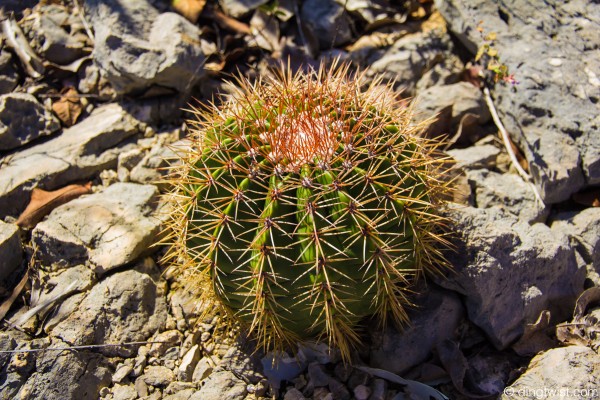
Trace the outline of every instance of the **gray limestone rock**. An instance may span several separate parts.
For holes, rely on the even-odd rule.
[[[477,145],[461,149],[455,149],[447,150],[446,153],[450,155],[456,162],[456,166],[459,168],[473,169],[482,168],[489,168],[495,165],[497,158],[500,153],[500,149],[494,145],[488,144],[484,144],[482,145]]]
[[[453,54],[448,54],[446,58],[433,66],[425,72],[416,84],[416,89],[417,93],[434,86],[443,85],[449,85],[457,83],[462,80],[462,74],[465,67],[459,57]]]
[[[32,295],[30,308],[32,308],[45,303],[56,304],[48,318],[43,318],[51,308],[46,308],[39,311],[35,314],[44,321],[44,331],[48,332],[57,324],[69,316],[83,299],[83,294],[79,292],[88,291],[97,280],[95,275],[91,269],[83,265],[78,265],[56,272],[52,272],[45,276],[38,295]],[[51,301],[57,298],[61,300]]]
[[[134,261],[154,243],[160,230],[160,221],[155,213],[158,204],[158,192],[155,186],[129,183],[116,183],[101,192],[76,199],[57,208],[43,221],[36,226],[32,233],[32,240],[38,247],[38,258],[43,262],[58,268],[67,267],[72,264],[89,262],[98,274],[103,274],[112,269]]]
[[[40,7],[40,13],[34,14],[32,26],[33,40],[37,45],[39,53],[46,60],[61,65],[66,65],[86,55],[90,51],[85,49],[87,36],[83,35],[81,36],[74,34],[77,32],[67,32],[65,27],[77,22],[72,20],[71,15],[63,8],[53,4]]]
[[[59,323],[64,320],[77,310],[80,303],[86,298],[86,293],[76,293],[59,302],[56,307],[52,311],[44,322],[43,328],[45,333],[49,334],[55,326]]]
[[[511,136],[525,152],[533,176],[546,203],[562,202],[585,186],[600,183],[600,122],[597,103],[600,98],[600,49],[597,45],[597,33],[600,28],[600,9],[591,3],[583,0],[568,2],[556,1],[541,3],[512,0],[499,3],[482,0],[436,0],[435,4],[447,21],[451,30],[474,53],[482,43],[484,37],[475,28],[480,20],[486,32],[496,32],[495,46],[502,61],[507,64],[520,83],[515,90],[509,85],[497,85],[494,89],[495,103],[503,122]]]
[[[596,207],[591,207],[578,212],[563,212],[559,213],[552,218],[551,226],[553,230],[562,232],[570,237],[573,245],[582,259],[582,263],[585,263],[588,273],[587,278],[597,286],[600,285],[600,208]]]
[[[449,256],[455,271],[445,279],[439,281],[440,285],[463,295],[469,319],[483,330],[495,347],[503,350],[522,335],[526,324],[535,322],[543,310],[549,310],[554,321],[560,321],[570,316],[577,297],[582,291],[585,278],[585,269],[578,263],[568,238],[564,233],[540,223],[531,225],[498,208],[482,209],[463,207],[449,211],[449,216],[453,221],[453,229],[462,236],[457,242],[457,251]]]
[[[515,174],[501,174],[483,169],[481,170],[473,170],[467,171],[467,177],[469,182],[475,189],[475,203],[478,208],[485,208],[496,207],[505,210],[518,217],[519,220],[531,223],[540,222],[545,222],[551,210],[544,204],[542,204],[536,199],[533,187],[528,182],[524,182],[522,178]]]
[[[41,144],[28,148],[0,161],[3,165],[0,177],[0,217],[8,215],[16,216],[24,210],[29,200],[29,194],[32,188],[37,186],[47,190],[54,190],[73,181],[86,179],[103,170],[116,167],[118,154],[123,143],[129,137],[139,132],[139,121],[134,118],[118,104],[112,103],[95,109],[88,118],[65,130],[60,136]]]
[[[484,100],[480,89],[467,82],[459,82],[449,85],[433,86],[424,90],[419,92],[417,98],[417,109],[420,114],[418,118],[424,118],[435,117],[447,109],[449,109],[449,122],[450,132],[444,132],[453,134],[458,128],[460,123],[467,114],[472,114],[479,125],[483,125],[490,120],[490,114]]]
[[[241,400],[245,399],[247,393],[246,388],[246,384],[230,371],[219,371],[212,374],[204,381],[202,388],[191,396],[188,400],[221,400],[225,399],[232,400]]]
[[[127,359],[122,363],[121,363],[116,367],[115,371],[112,376],[112,383],[119,383],[123,382],[126,377],[132,372],[133,368],[133,359],[129,358],[131,359]]]
[[[169,89],[181,92],[186,92],[203,78],[203,65],[205,60],[200,41],[200,29],[180,15],[171,12],[161,13],[146,0],[130,0],[126,2],[115,0],[85,0],[85,7],[95,32],[95,43],[93,57],[118,94],[142,94],[152,87]]]
[[[148,385],[156,387],[166,387],[170,383],[176,379],[175,374],[169,369],[163,366],[148,366],[144,372],[145,373],[136,379],[142,380]]]
[[[251,383],[255,384],[264,378],[261,373],[259,373],[260,364],[254,355],[250,355],[240,349],[239,346],[233,346],[227,350],[218,366],[218,368],[233,372],[236,376],[241,377]]]
[[[456,328],[464,317],[465,311],[458,296],[452,292],[437,288],[428,288],[426,293],[415,300],[416,308],[410,312],[410,325],[400,331],[389,325],[383,332],[379,330],[372,330],[372,345],[370,351],[371,366],[381,368],[396,374],[403,374],[411,368],[426,360],[439,343],[445,340],[453,338]]]
[[[20,390],[20,398],[59,400],[76,400],[92,398],[98,398],[100,389],[109,384],[111,380],[110,368],[104,357],[95,353],[80,350],[75,352],[69,351],[58,352],[54,351],[43,352],[39,354],[35,364],[35,371]],[[60,341],[54,341],[51,347],[64,347],[67,345]]]
[[[360,63],[368,65],[367,75],[371,77],[381,77],[388,82],[395,82],[397,87],[403,91],[403,95],[414,96],[417,82],[425,73],[444,60],[445,56],[453,49],[450,36],[446,33],[437,31],[419,32],[407,35],[394,42],[391,46],[373,52],[364,59],[364,55],[351,53],[351,57]]]
[[[12,59],[11,53],[3,49],[0,49],[0,95],[9,93],[17,86],[19,78],[18,74],[14,65]]]
[[[112,400],[134,400],[138,398],[137,392],[133,386],[127,385],[122,385],[116,384],[112,389]]]
[[[136,166],[131,169],[129,179],[134,182],[143,183],[158,183],[169,170],[168,167],[173,164],[172,160],[178,159],[173,151],[163,142],[159,142],[150,150]]]
[[[203,381],[205,379],[213,372],[213,367],[211,363],[207,357],[202,357],[204,358],[200,359],[195,368],[192,377],[192,381],[197,382]]]
[[[72,314],[53,328],[50,334],[72,345],[85,345],[94,344],[117,343],[147,340],[157,330],[163,329],[167,317],[166,302],[164,294],[151,277],[135,270],[114,273],[94,286]],[[113,356],[131,357],[136,349],[134,345],[121,347],[107,347],[100,350],[104,355]]]
[[[22,93],[9,93],[11,94],[0,95],[0,151],[14,149],[41,137],[50,135],[60,129],[60,124],[53,114],[46,110],[43,105],[39,103],[33,95]]]
[[[184,389],[182,390],[177,392],[173,394],[165,396],[162,400],[189,400],[189,398],[197,391],[194,389]]]
[[[596,207],[590,207],[578,212],[566,212],[560,213],[553,217],[551,225],[552,229],[566,233],[575,239],[577,243],[578,249],[583,255],[587,262],[591,263],[600,274],[600,208]]]
[[[1,282],[8,278],[19,266],[21,262],[23,253],[19,233],[19,228],[15,225],[5,223],[0,220],[0,282]]]
[[[179,331],[175,330],[168,330],[159,334],[152,340],[158,343],[152,344],[148,354],[154,357],[159,357],[164,355],[169,348],[179,345],[183,339],[183,335]]]
[[[301,14],[302,20],[310,29],[319,42],[320,49],[328,49],[349,42],[352,38],[351,25],[351,21],[347,13],[342,6],[338,4],[333,0],[307,0],[302,3]]]
[[[88,268],[83,265],[79,265],[49,274],[44,283],[44,287],[36,303],[43,303],[54,297],[64,293],[68,289],[74,292],[80,292],[89,290],[97,280],[95,274]]]
[[[578,398],[584,399],[597,397],[600,384],[600,376],[597,372],[600,368],[600,355],[590,348],[581,346],[568,346],[561,348],[555,348],[538,355],[532,359],[526,372],[511,385],[504,390],[501,400],[522,400],[535,398],[558,399]]]
[[[181,360],[181,364],[179,366],[177,371],[179,380],[184,382],[191,381],[196,367],[200,359],[201,355],[200,350],[198,345],[194,345],[184,356]]]
[[[15,367],[14,359],[19,356],[16,354],[5,353],[0,353],[0,397],[8,399],[16,398],[17,395],[20,388],[27,379],[29,371],[17,370]],[[0,350],[5,351],[10,351],[15,350],[18,346],[18,342],[11,332],[0,332]]]

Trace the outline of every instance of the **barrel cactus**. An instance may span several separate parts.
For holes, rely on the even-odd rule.
[[[364,73],[351,73],[348,66],[336,64],[309,72],[293,73],[285,67],[254,82],[239,77],[236,91],[218,107],[213,105],[195,110],[198,119],[192,122],[191,145],[182,156],[182,163],[168,178],[174,189],[169,195],[173,205],[170,242],[181,272],[196,284],[203,301],[214,300],[256,335],[261,344],[270,349],[306,339],[326,340],[347,358],[352,347],[359,342],[358,323],[367,316],[378,314],[381,321],[405,322],[410,288],[421,274],[434,271],[444,264],[441,249],[445,243],[439,211],[445,189],[444,160],[436,155],[437,144],[420,136],[425,124],[414,124],[412,104],[398,99],[390,87],[376,80],[366,85]]]

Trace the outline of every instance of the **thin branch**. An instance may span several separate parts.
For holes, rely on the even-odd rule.
[[[534,192],[536,198],[543,206],[544,202],[539,193],[536,186],[533,183],[529,174],[522,168],[512,147],[508,132],[506,130],[500,119],[492,99],[489,88],[486,85],[483,90],[485,100],[494,122],[501,134],[503,142],[512,163],[521,177],[528,183],[530,183]]]
[[[93,41],[91,42],[95,42],[95,37],[93,32],[89,24],[85,18],[84,14],[84,10],[83,6],[79,4],[79,0],[78,0],[74,2],[75,7],[74,7],[76,12],[80,19],[88,37]]]
[[[73,350],[90,349],[112,347],[132,346],[137,345],[153,344],[170,343],[167,341],[141,341],[139,342],[128,342],[117,344],[110,344],[88,345],[70,346],[66,347],[52,348],[30,349],[12,350],[6,350],[0,351],[0,354],[29,353],[41,352],[48,351],[58,351]]]

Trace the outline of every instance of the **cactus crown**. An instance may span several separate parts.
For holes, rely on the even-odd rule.
[[[407,292],[418,276],[445,264],[438,244],[446,243],[439,229],[444,222],[439,213],[441,194],[447,186],[442,178],[444,159],[434,156],[437,143],[419,137],[425,124],[414,124],[412,105],[396,98],[390,87],[377,80],[366,86],[364,73],[351,74],[348,65],[334,64],[308,73],[293,73],[284,66],[274,74],[252,83],[242,78],[237,81],[239,89],[220,107],[211,106],[195,111],[199,118],[192,122],[191,147],[182,157],[183,162],[171,176],[171,201],[175,206],[171,221],[171,256],[179,259],[181,272],[189,275],[197,285],[204,300],[215,300],[254,332],[264,347],[280,347],[305,338],[327,339],[347,360],[351,348],[358,343],[357,323],[367,315],[378,314],[385,324],[387,317],[400,324],[406,320]]]

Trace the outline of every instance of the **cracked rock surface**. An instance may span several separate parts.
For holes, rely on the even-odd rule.
[[[60,125],[57,118],[40,104],[33,95],[21,93],[11,93],[9,94],[0,95],[0,151],[10,150],[26,144],[40,137],[51,135],[59,129]]]
[[[98,274],[103,274],[112,269],[134,261],[154,243],[160,230],[160,220],[154,213],[158,205],[158,191],[155,185],[142,185],[131,183],[116,183],[101,192],[77,199],[55,209],[46,220],[38,224],[32,233],[32,239],[38,248],[39,257],[41,261],[56,268],[67,267],[71,262],[89,263]]]
[[[528,398],[540,387],[576,390],[597,389],[600,280],[600,148],[598,101],[600,97],[599,8],[589,1],[447,0],[240,0],[198,1],[129,0],[37,1],[0,0],[6,16],[0,36],[0,305],[0,399],[215,400],[352,400],[443,399]],[[165,260],[166,247],[153,245],[161,238],[170,238],[162,225],[173,204],[162,204],[160,195],[170,190],[163,179],[186,151],[200,144],[189,139],[189,109],[232,93],[237,82],[226,82],[239,73],[253,82],[287,59],[292,71],[330,62],[335,56],[364,71],[367,80],[392,84],[400,101],[416,98],[414,124],[435,117],[423,136],[449,138],[440,148],[456,161],[454,202],[444,210],[454,251],[445,253],[451,267],[425,279],[408,295],[410,324],[379,329],[379,321],[366,319],[350,365],[324,343],[294,345],[276,358],[258,348],[252,336],[238,335],[244,328],[225,315],[210,313],[189,281]],[[520,83],[493,82],[492,72],[474,56],[492,32],[498,59]],[[482,86],[486,86],[514,145],[519,163],[533,177],[529,182],[517,173],[495,123]],[[41,60],[32,73],[4,30],[5,22],[24,31],[20,50],[33,52]],[[182,4],[202,6],[196,19]]]
[[[472,51],[482,44],[483,36],[476,30],[471,21],[482,21],[485,28],[497,34],[496,48],[512,69],[518,68],[520,82],[516,91],[507,86],[499,87],[496,93],[498,111],[512,137],[524,150],[534,178],[542,196],[547,203],[555,203],[563,201],[583,187],[600,183],[600,121],[598,117],[598,100],[600,96],[600,71],[597,61],[600,54],[596,33],[600,27],[600,10],[584,0],[569,2],[552,2],[546,7],[539,7],[534,3],[515,0],[500,3],[483,0],[436,0],[435,4],[446,19],[452,32]]]
[[[52,190],[76,180],[87,179],[105,169],[116,165],[118,154],[128,138],[139,132],[139,122],[117,103],[112,103],[96,108],[87,119],[65,130],[58,136],[44,143],[27,148],[6,158],[2,167],[3,172],[0,176],[0,207],[5,215],[17,216],[25,208],[31,188],[37,186]]]

